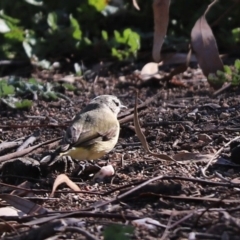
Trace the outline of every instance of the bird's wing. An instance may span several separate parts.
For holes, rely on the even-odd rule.
[[[71,139],[66,139],[70,144],[69,148],[74,147],[88,146],[93,144],[99,141],[107,141],[119,134],[119,125],[118,121],[115,116],[111,111],[102,109],[100,110],[96,109],[94,113],[91,110],[91,115],[89,112],[83,113],[77,117],[67,131],[70,132]],[[99,115],[99,110],[101,112]]]

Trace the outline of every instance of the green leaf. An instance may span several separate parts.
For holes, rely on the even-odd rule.
[[[8,85],[8,84],[5,80],[1,80],[0,83],[0,97],[3,97],[14,94],[15,93],[15,89],[12,85]]]
[[[1,10],[0,13],[0,18],[4,19],[5,21],[6,19],[8,26],[10,23],[11,27],[12,25],[15,26],[19,23],[20,23],[20,20],[16,18],[14,18],[4,14],[4,12],[3,14]]]
[[[124,39],[126,39],[126,43],[130,46],[131,51],[135,53],[136,51],[140,49],[140,38],[139,34],[135,32],[128,28],[129,29],[125,29],[123,33]]]
[[[112,224],[107,227],[106,228],[103,233],[104,237],[104,240],[131,240],[130,235],[132,235],[134,231],[134,228],[131,226],[124,226],[116,224]]]
[[[232,74],[232,70],[231,69],[228,65],[224,65],[224,72],[230,75]]]
[[[52,91],[46,91],[48,92],[44,92],[40,95],[47,100],[51,101],[51,100],[55,101],[58,100],[58,97],[56,93]]]
[[[234,66],[239,74],[240,74],[240,60],[238,59],[236,60],[235,61]]]
[[[24,31],[20,28],[16,27],[12,27],[11,29],[12,30],[4,34],[4,36],[5,38],[10,40],[11,41],[15,40],[19,42],[22,42],[24,39]]]
[[[240,84],[240,75],[235,73],[233,73],[232,76],[232,82],[231,80],[232,85],[237,86],[239,86]]]
[[[73,30],[73,35],[72,35],[74,39],[81,40],[82,38],[82,32],[80,28],[80,26],[78,22],[72,15],[72,13],[69,18],[70,20],[71,26]]]
[[[102,12],[100,11],[104,10],[107,5],[107,2],[109,1],[103,0],[88,0],[88,4],[94,7],[97,11]]]
[[[57,20],[57,16],[56,12],[51,12],[48,14],[47,21],[47,22],[50,28],[54,29],[52,30],[56,30],[58,29]]]
[[[15,107],[18,109],[26,109],[29,108],[27,109],[31,108],[31,107],[33,103],[32,101],[27,99],[22,99],[24,100],[15,103]]]
[[[140,36],[136,33],[132,33],[129,37],[128,44],[133,52],[136,53],[138,49],[139,50],[140,48]]]
[[[35,78],[31,78],[27,81],[30,83],[34,85],[38,85],[39,84],[37,80]]]
[[[5,98],[1,98],[1,101],[9,107],[13,109],[23,109],[30,108],[32,106],[33,102],[27,99],[20,100],[17,98],[10,96],[12,97]]]
[[[113,57],[117,57],[120,61],[123,60],[123,56],[122,55],[117,49],[113,47],[111,50],[111,53]]]
[[[84,37],[83,40],[86,45],[91,45],[92,43],[90,39],[86,37]]]
[[[126,44],[127,39],[124,39],[124,37],[122,37],[120,33],[116,30],[114,30],[114,35],[116,42],[124,44],[125,42]]]
[[[77,88],[73,85],[68,83],[63,83],[65,84],[62,84],[65,89],[69,91],[75,91],[76,89]]]
[[[106,41],[108,41],[108,35],[107,31],[103,30],[101,32],[102,38]]]
[[[217,71],[216,73],[218,77],[224,77],[225,75],[226,74],[222,71],[218,70]]]
[[[233,29],[232,32],[233,38],[235,42],[240,42],[240,27]]]

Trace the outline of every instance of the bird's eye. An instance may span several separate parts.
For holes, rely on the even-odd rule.
[[[119,102],[113,100],[113,101],[117,107],[118,105],[119,107]]]

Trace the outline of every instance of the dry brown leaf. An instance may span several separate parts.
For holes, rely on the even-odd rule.
[[[160,159],[165,161],[166,160],[175,161],[174,159],[169,156],[168,156],[164,154],[160,154],[154,153],[151,151],[150,152],[149,146],[146,140],[146,138],[141,129],[138,117],[137,107],[138,93],[137,91],[135,99],[134,114],[134,124],[136,133],[146,152]]]
[[[53,197],[56,190],[59,185],[63,183],[66,183],[68,187],[72,189],[74,191],[81,191],[81,189],[72,181],[64,174],[59,174],[61,175],[58,175],[54,182],[54,183],[51,194],[50,193],[50,197]]]
[[[21,210],[24,213],[30,215],[38,214],[42,214],[48,212],[48,210],[35,203],[17,196],[8,194],[0,194],[0,199],[1,199],[5,201],[9,204],[17,209]]]
[[[154,37],[152,54],[154,61],[159,62],[160,60],[160,53],[161,49],[167,30],[169,19],[169,12],[170,0],[154,0],[153,3],[152,8],[153,6],[154,22]]]
[[[206,77],[211,73],[216,73],[217,70],[223,70],[223,64],[221,58],[220,60],[217,44],[215,38],[211,29],[206,20],[206,15],[209,10],[217,1],[216,0],[210,4],[204,14],[198,19],[193,28],[191,34],[191,44],[193,49],[196,54],[197,59],[200,66],[203,72]]]
[[[13,190],[10,194],[12,195],[15,195],[23,197],[32,197],[36,195],[31,191],[31,189],[33,184],[32,183],[28,181],[24,181],[24,182],[18,185],[17,187],[22,188],[20,189]],[[27,190],[24,190],[25,189]]]

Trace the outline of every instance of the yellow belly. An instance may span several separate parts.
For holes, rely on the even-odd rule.
[[[84,148],[83,147],[73,148],[62,154],[60,155],[68,155],[72,157],[73,159],[82,160],[96,160],[100,158],[113,149],[117,142],[118,138],[117,136],[109,141],[105,141],[97,142],[91,146]]]

